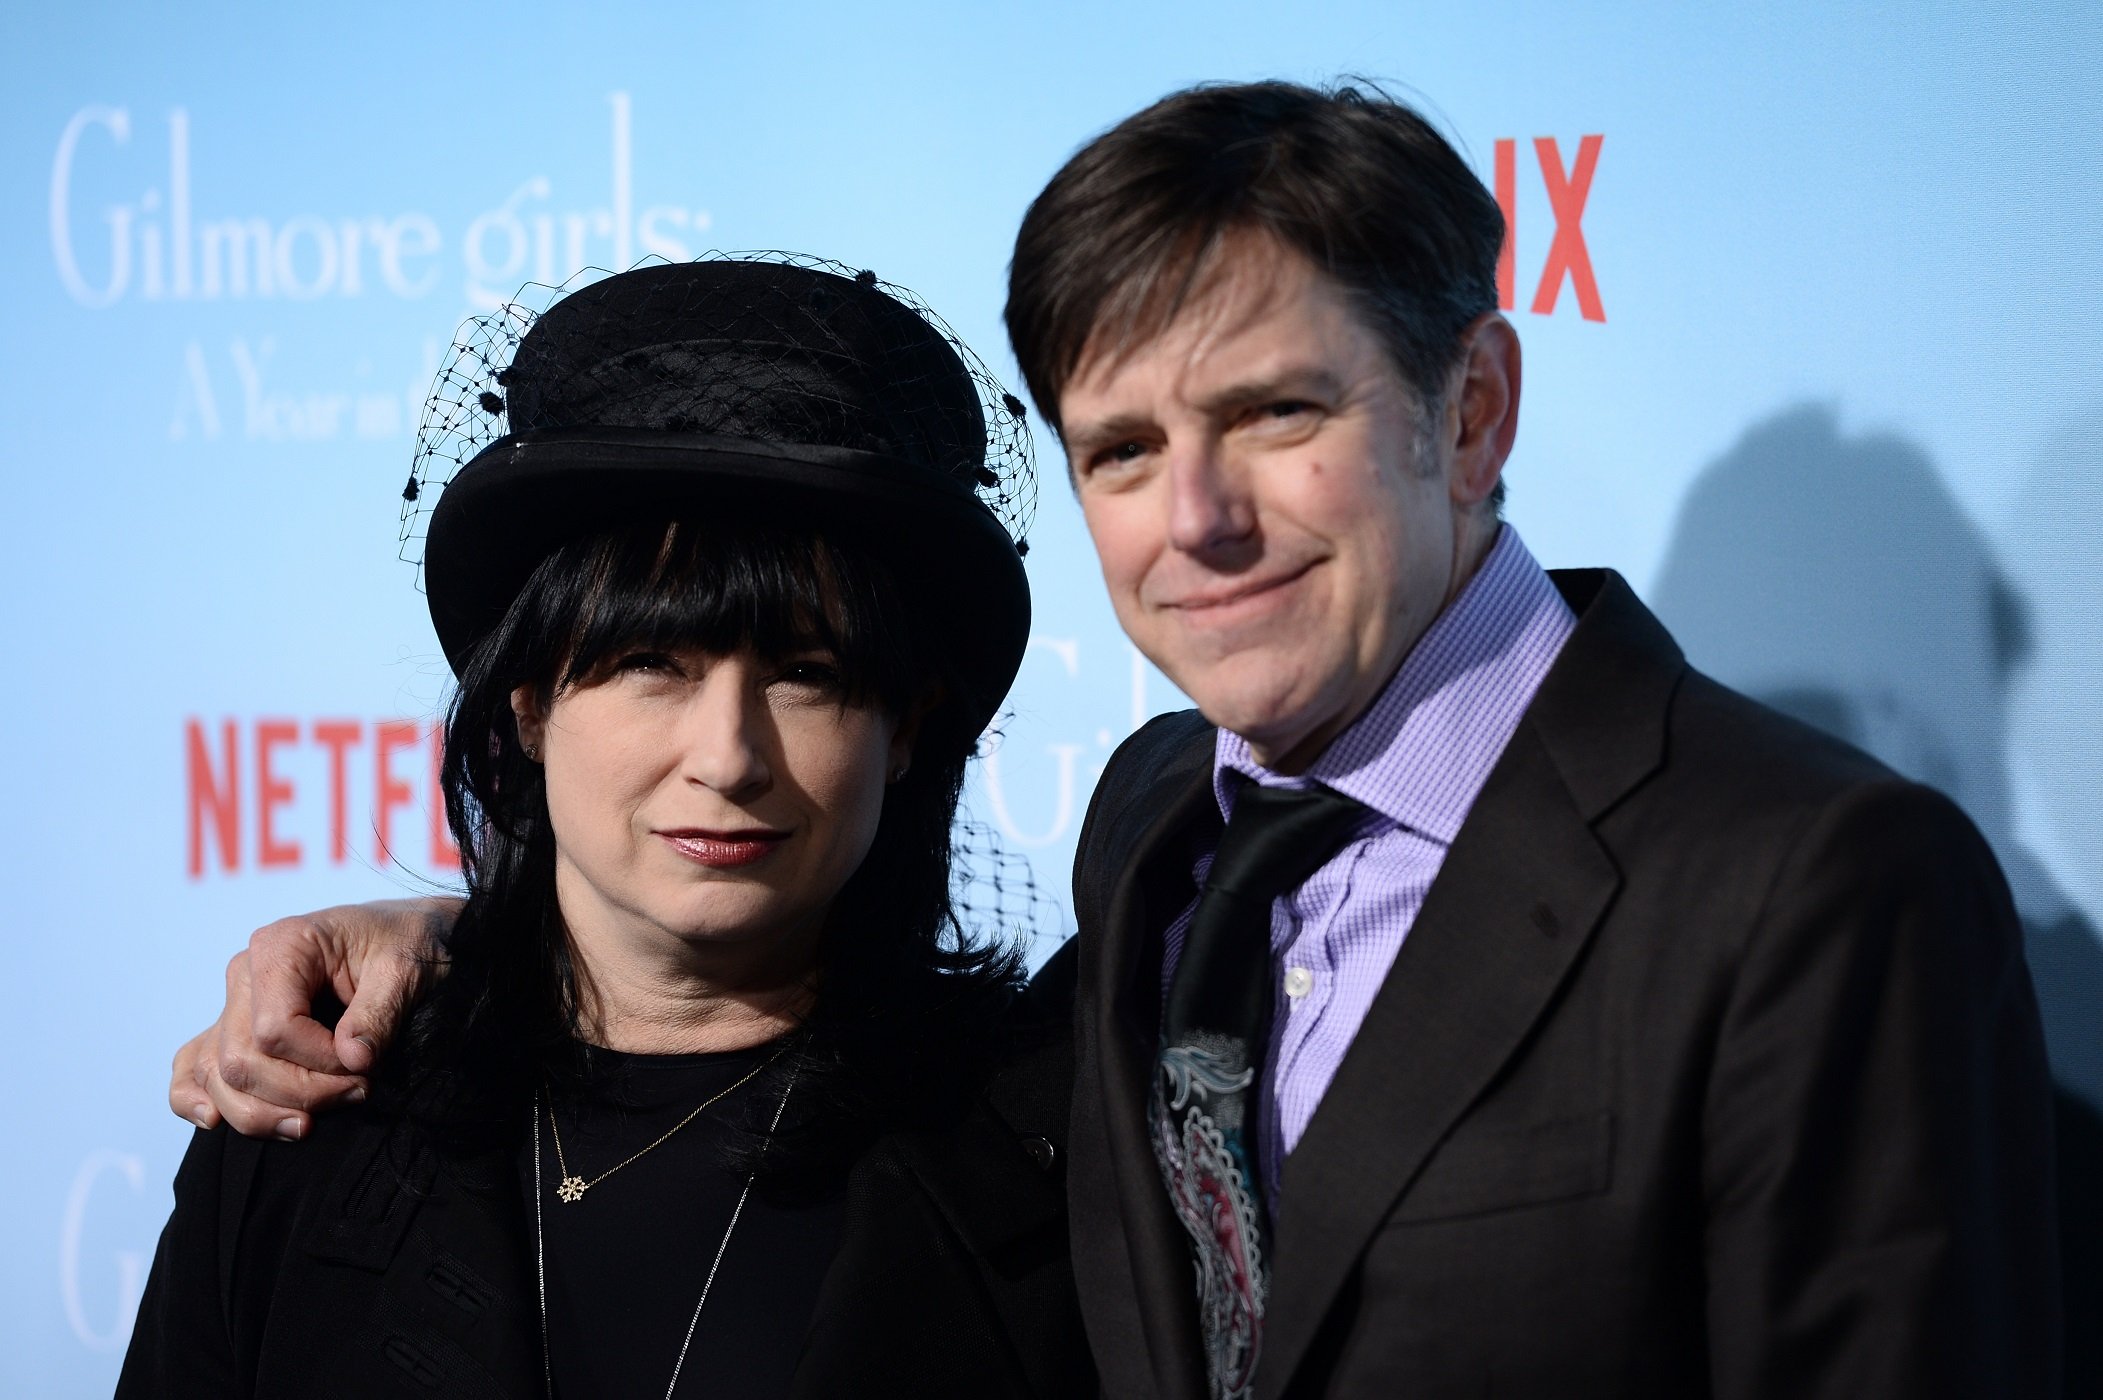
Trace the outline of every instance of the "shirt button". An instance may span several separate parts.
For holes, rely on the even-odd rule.
[[[1307,968],[1295,966],[1288,969],[1284,979],[1284,990],[1288,998],[1295,1000],[1303,998],[1312,990],[1314,982],[1313,974]]]

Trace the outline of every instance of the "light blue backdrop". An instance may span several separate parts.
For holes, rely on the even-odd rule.
[[[2096,922],[2103,911],[2103,351],[2101,23],[2093,6],[1648,6],[1348,4],[853,4],[567,7],[522,1],[501,7],[9,6],[0,22],[0,264],[10,272],[0,345],[0,424],[8,521],[0,569],[9,678],[0,695],[9,787],[0,1074],[0,1392],[30,1397],[107,1394],[187,1132],[162,1106],[167,1057],[217,1006],[223,960],[270,916],[442,881],[427,835],[428,758],[421,741],[445,676],[395,536],[398,495],[428,374],[461,315],[537,276],[702,248],[800,248],[868,267],[921,293],[1013,381],[998,318],[1009,239],[1025,204],[1077,142],[1166,90],[1199,79],[1368,73],[1421,96],[1488,177],[1512,142],[1518,324],[1529,365],[1509,516],[1546,563],[1617,566],[1662,610],[1698,663],[1845,732],[1963,799],[2000,847],[2024,907],[2062,1079],[2100,1103]],[[1099,763],[1139,717],[1177,703],[1117,633],[1050,441],[1033,552],[1037,641],[975,805],[1058,896]],[[1562,174],[1599,138],[1581,229],[1604,320],[1563,283],[1551,313],[1530,310],[1555,228],[1537,138]]]

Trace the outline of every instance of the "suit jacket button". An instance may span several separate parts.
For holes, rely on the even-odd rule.
[[[1041,1170],[1049,1172],[1055,1164],[1057,1154],[1055,1146],[1047,1137],[1033,1135],[1022,1138],[1022,1145],[1031,1158]]]

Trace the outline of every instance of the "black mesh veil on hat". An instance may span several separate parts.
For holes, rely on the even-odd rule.
[[[562,542],[643,516],[752,518],[853,534],[884,550],[972,693],[960,698],[982,724],[991,718],[1020,664],[1031,612],[1021,560],[1035,503],[1034,465],[1023,410],[952,331],[908,291],[840,264],[788,254],[710,254],[695,262],[647,264],[620,274],[587,273],[562,288],[530,287],[512,302],[468,322],[443,362],[423,417],[402,510],[403,557],[417,561],[440,641],[453,665],[501,619],[534,567]]]

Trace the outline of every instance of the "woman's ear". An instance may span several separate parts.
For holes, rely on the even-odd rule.
[[[901,780],[909,769],[919,734],[926,718],[942,700],[942,692],[938,686],[922,694],[906,707],[892,736],[887,756],[887,773],[889,782],[895,783]]]
[[[545,728],[545,715],[534,685],[524,684],[513,689],[510,694],[510,704],[521,744],[530,760],[537,762],[541,760],[541,749]]]

